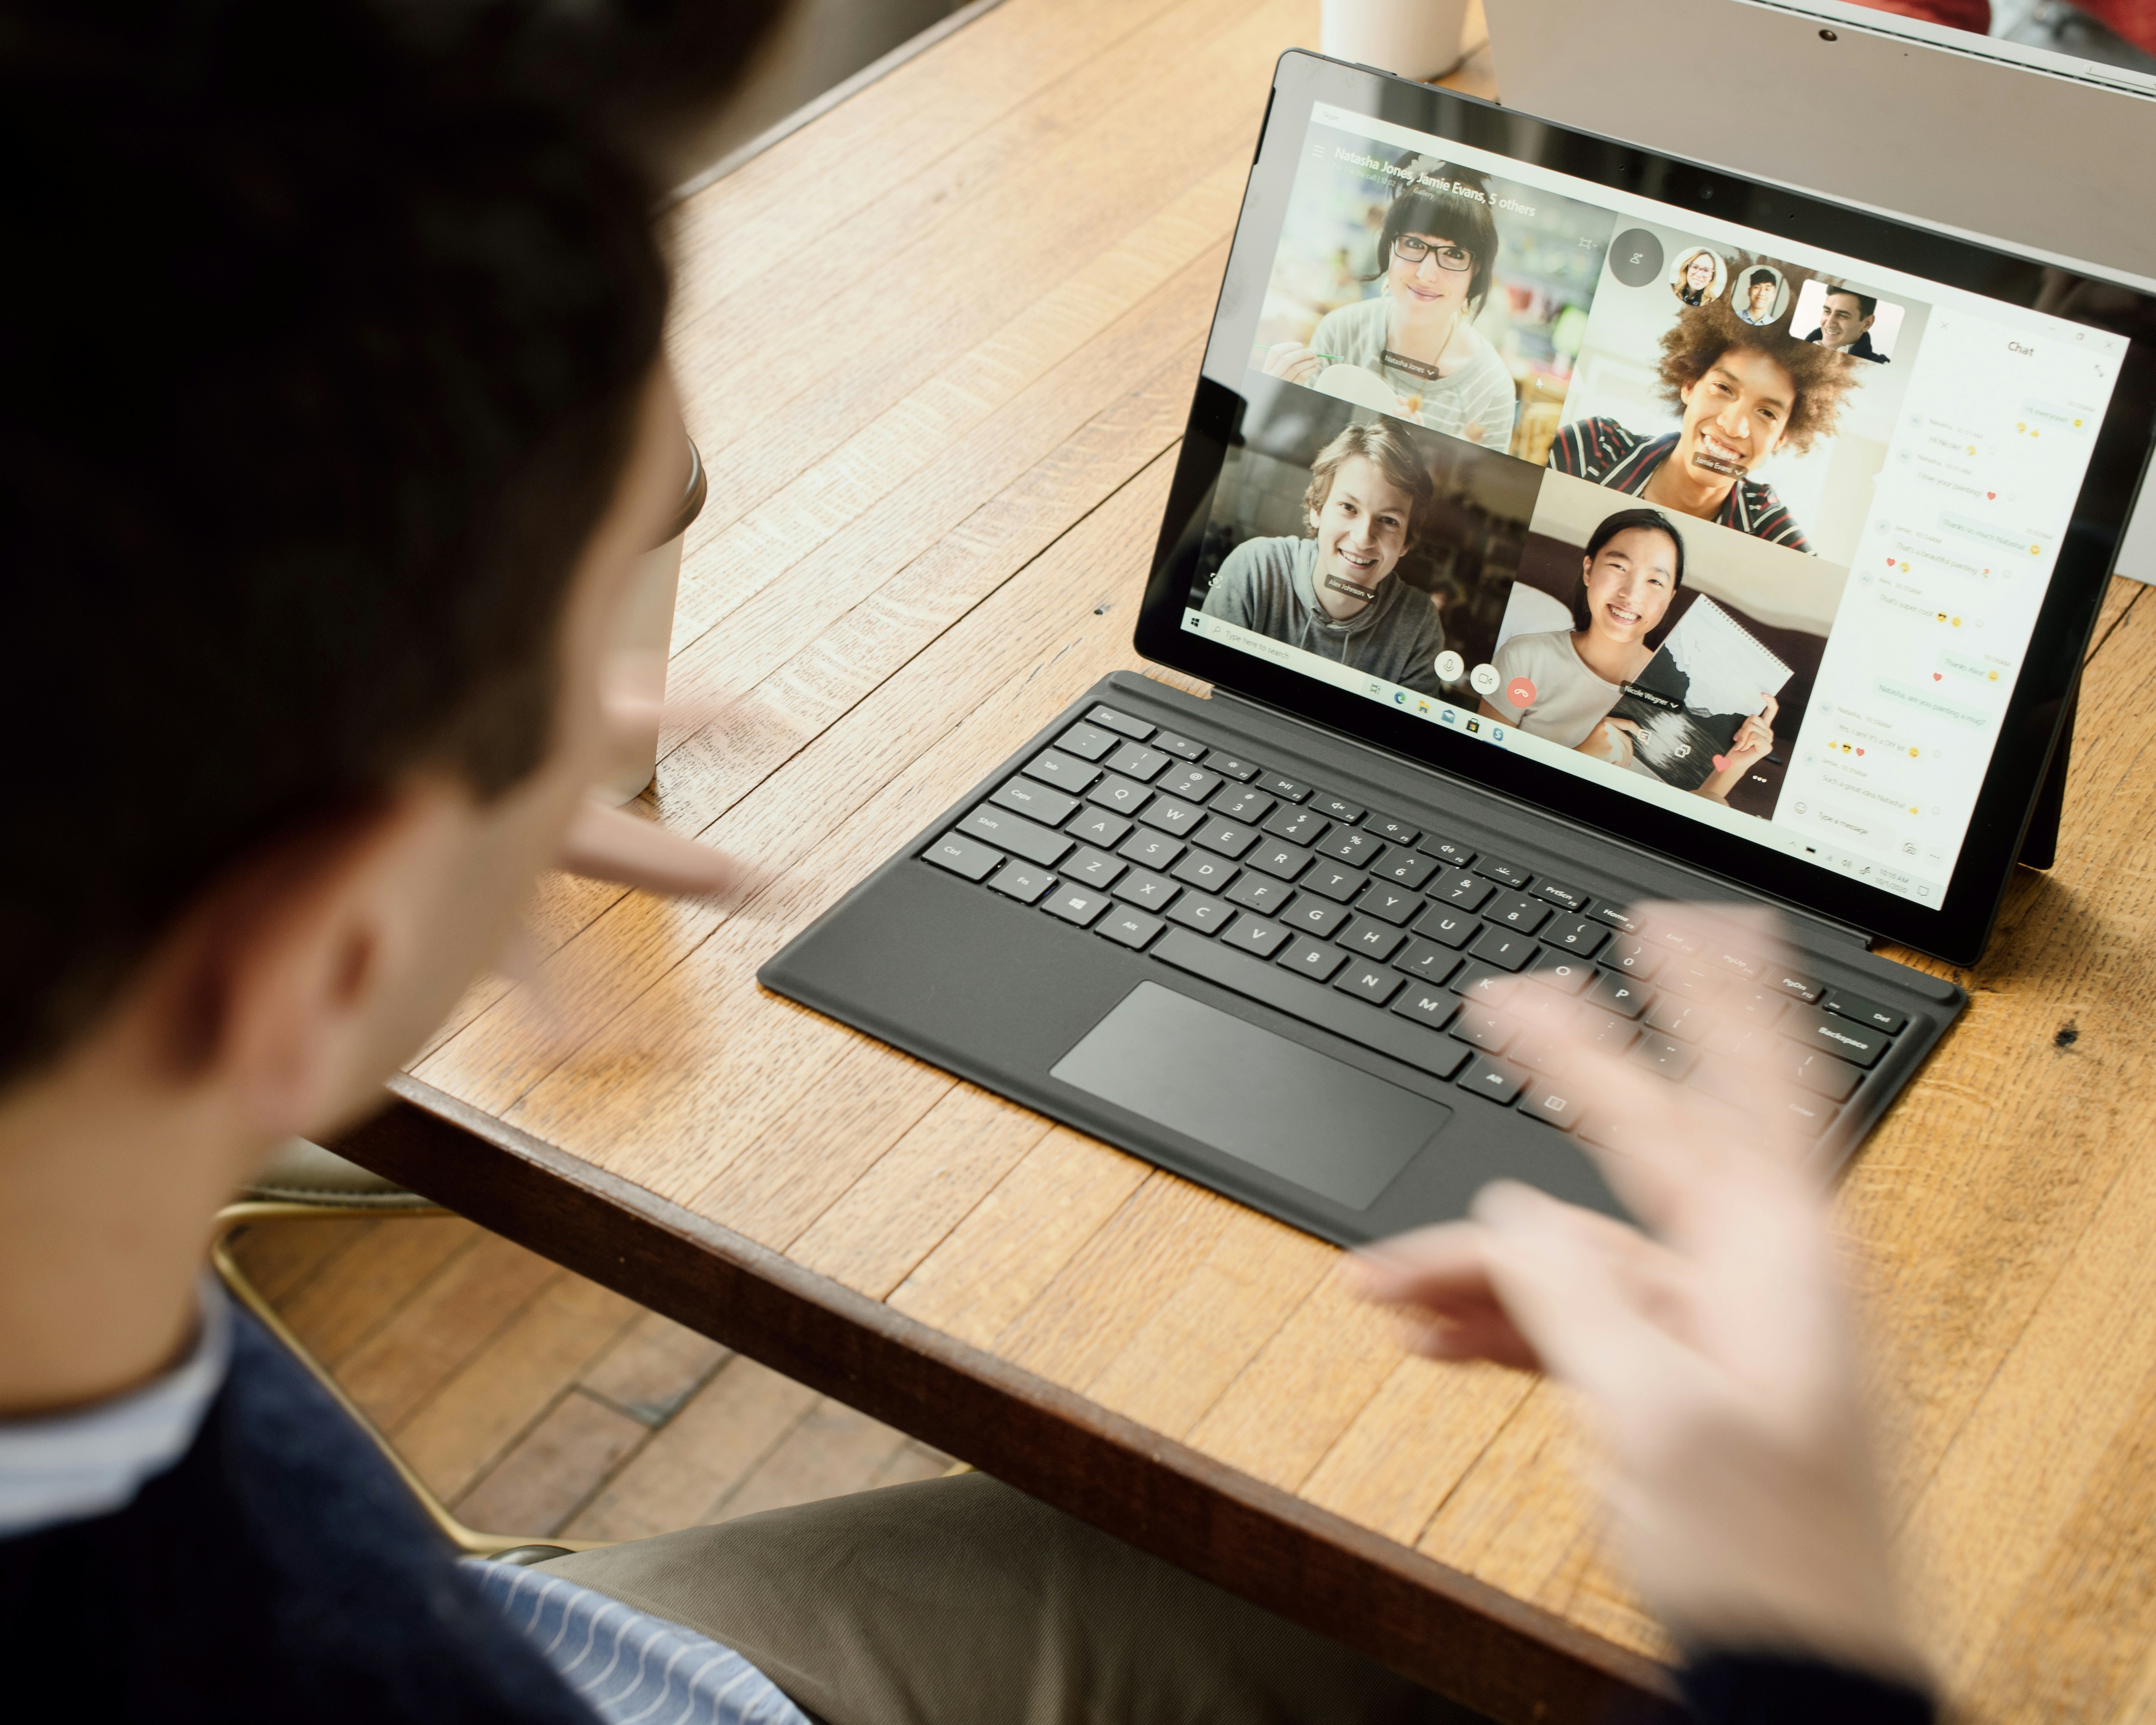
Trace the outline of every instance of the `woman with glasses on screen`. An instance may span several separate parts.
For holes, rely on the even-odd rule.
[[[1500,246],[1487,182],[1474,172],[1414,157],[1399,165],[1408,177],[1387,208],[1373,274],[1365,280],[1381,284],[1378,295],[1330,311],[1318,322],[1308,344],[1280,343],[1268,352],[1264,366],[1268,374],[1336,393],[1494,450],[1509,448],[1518,398],[1510,371],[1473,323],[1486,298]],[[1318,385],[1327,367],[1342,363],[1370,372],[1383,387],[1378,393]],[[1392,406],[1373,398],[1389,393]]]

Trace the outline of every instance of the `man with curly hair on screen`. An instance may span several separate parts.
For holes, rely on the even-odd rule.
[[[1666,396],[1682,415],[1679,430],[1651,437],[1630,430],[1610,417],[1590,417],[1561,427],[1550,450],[1549,468],[1637,496],[1666,511],[1719,524],[1804,552],[1812,547],[1771,485],[1748,476],[1761,462],[1784,446],[1801,453],[1836,429],[1844,395],[1859,382],[1856,367],[1836,350],[1746,324],[1725,299],[1681,311],[1662,340],[1659,376]]]

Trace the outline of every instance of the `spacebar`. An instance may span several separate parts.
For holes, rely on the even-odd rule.
[[[1186,931],[1173,929],[1151,949],[1151,957],[1442,1078],[1448,1078],[1466,1061],[1467,1050],[1456,1042]]]

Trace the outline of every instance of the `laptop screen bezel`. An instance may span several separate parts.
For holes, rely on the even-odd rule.
[[[1291,49],[1280,61],[1134,635],[1143,657],[1327,726],[1722,878],[1738,887],[1958,963],[1974,963],[1987,939],[2075,686],[2156,427],[2156,300],[2131,290],[1779,187],[1558,125],[1460,95]],[[1696,213],[1743,225],[2131,338],[1947,891],[1938,907],[1925,906],[1319,682],[1196,634],[1182,626],[1198,542],[1227,451],[1237,437],[1245,355],[1235,335],[1245,308],[1264,295],[1312,108],[1322,102]]]

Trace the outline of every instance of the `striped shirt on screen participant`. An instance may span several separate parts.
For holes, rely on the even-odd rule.
[[[1656,471],[1676,449],[1680,434],[1670,433],[1650,439],[1635,433],[1609,418],[1589,418],[1561,427],[1551,447],[1547,465],[1552,470],[1633,495],[1643,495]],[[1712,518],[1716,523],[1804,553],[1812,551],[1807,539],[1772,487],[1763,481],[1739,478],[1732,485],[1722,507]]]

